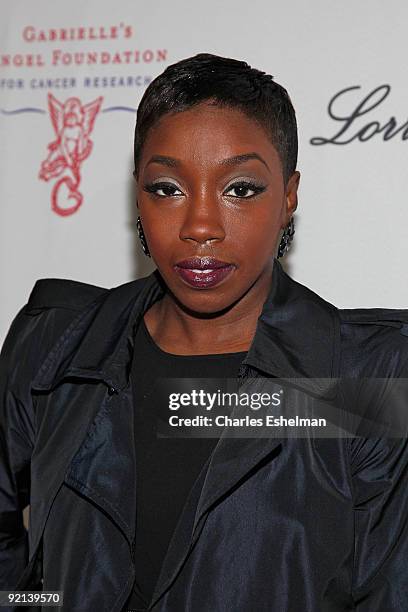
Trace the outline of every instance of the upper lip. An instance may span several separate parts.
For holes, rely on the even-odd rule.
[[[176,267],[177,266],[181,268],[194,269],[202,269],[200,270],[209,269],[216,269],[232,265],[230,263],[208,256],[204,256],[202,257],[194,257],[182,260],[176,263]]]

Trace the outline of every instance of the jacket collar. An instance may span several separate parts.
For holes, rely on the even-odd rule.
[[[340,339],[339,320],[336,308],[308,288],[292,279],[283,269],[279,261],[274,259],[271,287],[258,321],[254,338],[243,364],[257,369],[269,376],[284,378],[315,379],[301,384],[323,396],[330,391],[331,385],[324,380],[338,376],[339,344]],[[135,329],[146,310],[164,295],[165,285],[157,269],[148,276],[106,291],[74,319],[48,355],[32,382],[32,388],[39,390],[51,389],[66,376],[72,376],[103,380],[117,391],[128,385],[133,351],[133,341]]]

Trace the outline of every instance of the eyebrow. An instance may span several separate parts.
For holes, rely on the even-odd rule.
[[[262,163],[269,169],[268,165],[265,161],[260,155],[255,152],[246,153],[238,155],[228,158],[224,159],[219,162],[219,165],[225,166],[229,166],[238,165],[254,159],[258,160]],[[164,165],[171,168],[183,166],[181,160],[172,157],[160,155],[153,155],[149,160],[146,165],[146,166],[152,163],[156,163]]]

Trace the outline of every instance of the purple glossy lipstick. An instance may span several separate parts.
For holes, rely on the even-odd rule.
[[[186,283],[195,288],[208,288],[216,286],[234,270],[235,266],[227,262],[208,256],[203,257],[195,257],[186,259],[178,262],[173,268]]]

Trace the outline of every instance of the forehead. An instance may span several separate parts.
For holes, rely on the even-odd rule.
[[[146,160],[152,155],[158,154],[171,156],[188,161],[214,162],[218,159],[223,159],[237,155],[255,151],[264,158],[268,158],[268,164],[280,165],[279,156],[266,131],[260,124],[238,109],[202,103],[186,110],[176,113],[169,113],[161,117],[148,133],[143,149],[142,159]]]

